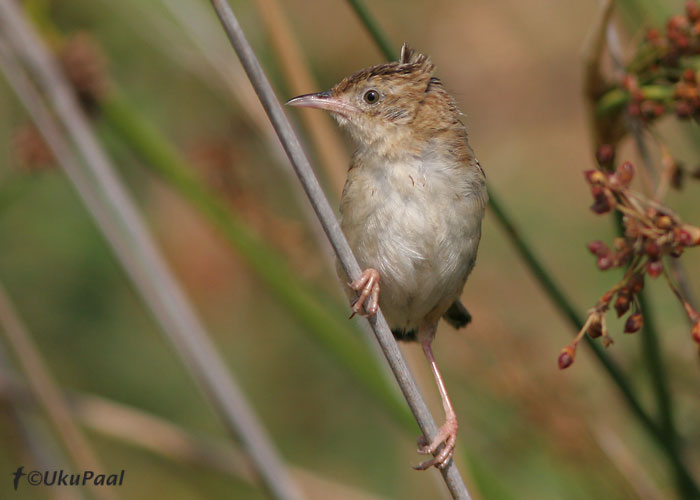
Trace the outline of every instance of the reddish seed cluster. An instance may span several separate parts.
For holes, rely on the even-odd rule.
[[[689,68],[683,71],[682,77],[675,86],[673,95],[674,103],[674,111],[679,118],[686,119],[700,116],[700,88],[698,85],[698,74]]]
[[[665,66],[677,66],[681,57],[700,53],[700,5],[695,1],[686,1],[684,14],[673,16],[667,21],[665,34],[661,34],[657,29],[653,28],[648,31],[645,38],[651,45],[659,50],[659,57],[657,62]]]
[[[615,154],[615,149],[612,145],[608,144],[601,144],[596,151],[596,159],[601,168],[607,171],[612,170],[614,166]]]
[[[638,294],[643,290],[645,277],[656,278],[663,274],[669,286],[683,306],[691,323],[691,338],[700,345],[700,315],[682,295],[664,266],[665,260],[680,257],[687,248],[700,245],[700,228],[682,222],[678,216],[655,199],[650,199],[630,189],[635,173],[634,166],[627,161],[615,169],[615,148],[604,144],[595,153],[600,169],[584,172],[593,198],[591,210],[599,215],[616,211],[620,214],[624,233],[609,245],[601,241],[591,241],[587,248],[595,256],[598,269],[625,268],[624,277],[604,294],[588,312],[585,323],[573,341],[561,351],[558,361],[562,370],[573,363],[578,343],[586,334],[591,338],[601,338],[606,347],[612,343],[606,325],[606,313],[613,307],[619,317],[627,316],[624,328],[625,333],[635,333],[642,329],[644,320],[639,304]],[[617,88],[626,94],[627,115],[647,124],[672,110],[679,118],[692,119],[700,123],[700,72],[694,64],[700,54],[700,1],[687,1],[684,14],[670,18],[663,33],[657,29],[650,29]],[[663,167],[655,195],[661,200],[668,187],[680,188],[685,177],[700,178],[700,169],[688,170],[673,159],[665,146],[661,145]]]
[[[593,196],[594,200],[591,210],[598,214],[604,214],[610,212],[617,204],[616,192],[628,188],[634,177],[634,166],[629,162],[624,162],[617,170],[609,172],[603,172],[599,170],[589,170],[584,172],[584,176],[591,187],[591,192]]]
[[[643,121],[648,122],[660,117],[666,113],[667,109],[666,105],[660,101],[645,98],[639,85],[637,77],[631,74],[626,74],[621,81],[621,85],[629,94],[630,98],[627,107],[627,111],[630,116],[637,118]]]
[[[625,237],[614,240],[612,250],[604,242],[596,241],[589,243],[588,248],[597,258],[598,267],[603,270],[628,264],[635,257],[646,257],[647,273],[654,277],[660,274],[661,268],[654,264],[666,255],[677,257],[681,255],[685,248],[700,245],[700,228],[684,223],[670,210],[630,190],[629,187],[634,177],[635,169],[631,162],[624,162],[613,172],[604,172],[597,170],[590,170],[583,173],[590,186],[594,202],[590,209],[598,214],[610,213],[614,208],[622,213],[625,230]]]
[[[615,238],[611,247],[601,241],[593,241],[587,245],[589,250],[596,258],[597,267],[602,270],[618,267],[627,267],[623,279],[606,292],[588,313],[585,324],[571,344],[562,349],[558,359],[559,367],[565,369],[573,363],[578,343],[587,333],[590,338],[601,337],[605,346],[612,344],[605,321],[606,312],[613,306],[619,318],[629,313],[624,328],[624,333],[635,333],[643,327],[643,319],[637,296],[643,289],[645,276],[655,278],[665,272],[663,261],[665,256],[678,258],[686,248],[700,245],[700,228],[684,223],[669,209],[631,190],[630,186],[635,174],[634,166],[629,162],[624,162],[614,171],[589,170],[584,173],[586,180],[590,186],[594,202],[591,208],[596,214],[604,214],[616,210],[621,213],[624,227],[624,237]],[[700,316],[683,298],[669,279],[669,284],[684,306],[693,325],[691,333],[694,340],[700,344]],[[611,161],[614,156],[612,151],[599,151],[598,158]]]
[[[685,7],[685,14],[673,16],[668,20],[663,34],[656,28],[649,29],[646,34],[645,41],[657,50],[658,56],[653,63],[665,66],[678,66],[681,57],[700,53],[700,44],[698,40],[700,33],[700,5],[695,1],[687,1]]]
[[[84,32],[78,32],[66,40],[58,52],[58,58],[65,73],[72,85],[81,103],[86,111],[91,114],[97,111],[99,102],[107,92],[109,85],[106,69],[106,59],[100,47],[92,35]]]
[[[700,55],[700,4],[695,1],[687,1],[684,14],[671,17],[667,22],[664,33],[655,28],[649,29],[635,60],[630,66],[630,74],[626,75],[621,82],[621,87],[627,91],[630,97],[627,108],[629,114],[643,121],[650,121],[660,117],[668,111],[672,111],[680,118],[700,118],[700,90],[698,86],[699,76],[691,69],[680,70],[683,58]],[[644,85],[673,86],[669,99],[657,98],[645,98],[640,87],[640,80]]]
[[[560,369],[564,369],[569,367],[574,362],[575,354],[575,346],[568,345],[562,349],[558,358],[558,365]]]
[[[620,85],[628,92],[630,97],[627,106],[628,114],[645,122],[649,122],[661,117],[668,111],[673,111],[678,118],[683,119],[700,118],[700,88],[698,84],[699,74],[688,68],[682,72],[682,76],[673,86],[672,101],[656,100],[645,97],[635,76],[630,74],[626,75]]]

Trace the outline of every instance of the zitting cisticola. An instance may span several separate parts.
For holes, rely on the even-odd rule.
[[[342,228],[364,272],[350,287],[359,293],[352,306],[355,313],[375,314],[380,305],[396,339],[420,341],[432,368],[441,396],[447,420],[431,444],[421,440],[419,452],[430,455],[444,445],[433,459],[424,462],[416,468],[445,467],[452,457],[457,435],[457,419],[432,353],[431,345],[441,316],[456,327],[467,325],[470,317],[458,298],[475,263],[487,197],[484,173],[471,148],[455,102],[433,74],[434,67],[429,58],[403,45],[399,62],[377,65],[360,71],[344,79],[329,91],[295,97],[287,104],[328,110],[339,123],[351,133],[357,143],[341,199]]]

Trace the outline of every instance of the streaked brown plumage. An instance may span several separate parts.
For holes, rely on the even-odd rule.
[[[353,304],[353,312],[374,314],[380,305],[396,337],[402,340],[417,340],[421,343],[435,375],[446,412],[446,421],[433,443],[421,443],[419,451],[437,455],[417,467],[423,470],[433,465],[444,468],[450,461],[456,440],[457,420],[432,353],[431,345],[439,319],[444,316],[454,326],[464,326],[470,318],[458,299],[474,265],[487,198],[484,173],[471,148],[456,103],[433,73],[434,67],[428,57],[413,51],[404,44],[399,61],[370,67],[345,78],[329,91],[294,98],[288,104],[326,109],[351,133],[357,143],[341,200],[342,228],[364,272],[362,278],[349,285],[360,294]]]

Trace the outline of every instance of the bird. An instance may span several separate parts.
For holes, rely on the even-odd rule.
[[[398,60],[365,68],[345,78],[328,91],[301,95],[288,101],[287,105],[327,110],[356,143],[340,202],[341,227],[363,271],[360,278],[348,283],[353,314],[374,315],[380,306],[396,340],[420,342],[434,375],[445,411],[445,421],[431,443],[422,435],[418,441],[418,453],[434,456],[414,467],[423,471],[433,466],[443,469],[452,461],[458,430],[457,417],[432,351],[438,323],[442,317],[455,328],[465,327],[472,319],[460,298],[467,279],[474,267],[481,235],[481,227],[488,199],[485,173],[468,141],[468,134],[455,100],[434,73],[435,68],[429,57],[403,44]],[[348,280],[339,267],[341,279]]]

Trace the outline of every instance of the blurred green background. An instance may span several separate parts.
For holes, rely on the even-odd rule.
[[[434,347],[460,420],[460,447],[470,456],[457,458],[474,498],[563,499],[675,498],[673,483],[663,456],[630,413],[588,349],[582,347],[572,368],[559,372],[556,356],[575,332],[543,294],[489,213],[486,219],[478,263],[462,295],[475,321],[463,332],[442,324]],[[447,89],[456,97],[489,182],[525,236],[582,314],[621,276],[618,271],[598,272],[585,244],[592,239],[612,240],[613,221],[589,212],[590,194],[580,172],[594,165],[581,90],[581,47],[597,9],[596,2],[450,0],[393,2],[378,0],[370,8],[397,48],[403,40],[430,55]],[[445,495],[437,472],[415,473],[415,432],[407,433],[346,368],[313,338],[212,225],[143,162],[98,112],[92,120],[162,249],[285,460],[304,471],[299,482],[310,498],[440,498]],[[62,388],[98,395],[151,413],[197,434],[223,442],[230,438],[150,316],[62,171],[49,164],[38,167],[23,156],[17,137],[30,121],[4,79],[0,83],[0,277]],[[317,228],[308,223],[307,212],[263,123],[262,111],[249,88],[233,93],[218,71],[239,82],[244,77],[207,2],[140,0],[77,0],[69,1],[26,2],[48,16],[54,28],[43,28],[48,38],[86,32],[103,52],[112,85],[196,168],[197,174],[263,239],[280,252],[299,278],[314,283],[339,303],[344,300],[328,248],[317,244]],[[262,15],[272,6],[288,23],[318,85],[305,91],[326,90],[347,74],[384,59],[348,5],[342,1],[235,2],[231,3],[282,101],[294,96]],[[184,463],[88,429],[87,434],[108,471],[126,469],[127,483],[114,492],[127,499],[267,498],[258,487],[200,464]],[[677,426],[685,444],[690,471],[700,471],[699,371],[697,345],[690,340],[687,322],[669,288],[661,280],[647,283],[673,396]],[[49,488],[12,489],[10,474],[21,464],[31,469],[31,457],[10,416],[9,399],[0,399],[0,498],[51,498]],[[646,407],[654,414],[650,377],[640,354],[640,335],[621,335],[622,323],[611,321],[615,344],[606,351],[623,367]],[[437,419],[443,412],[429,368],[416,344],[401,346]],[[698,163],[697,144],[684,139],[692,127],[667,119],[657,127],[678,157],[691,165]],[[691,223],[699,223],[699,183],[689,182],[681,192],[671,192],[667,203]],[[619,24],[624,46],[632,53],[645,25]],[[172,14],[182,8],[206,36],[191,38]],[[700,253],[689,250],[683,260],[693,285],[699,285]],[[319,168],[335,206],[339,192],[330,171]],[[30,405],[27,415],[38,429],[51,429]],[[633,144],[624,143],[617,158],[636,160]],[[212,65],[197,47],[203,39],[217,65]],[[308,150],[318,166],[320,151],[308,140]],[[343,137],[345,162],[353,146]],[[680,13],[683,2],[673,1],[667,7]],[[343,173],[346,164],[330,166]],[[298,121],[301,111],[288,111]]]

